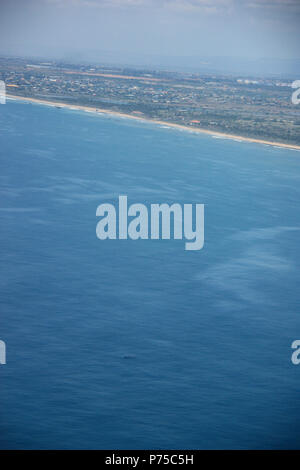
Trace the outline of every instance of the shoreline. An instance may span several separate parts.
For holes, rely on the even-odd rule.
[[[199,133],[209,135],[216,138],[224,138],[241,142],[249,142],[284,148],[296,150],[300,151],[300,145],[269,141],[267,140],[241,136],[237,135],[223,133],[218,131],[213,131],[200,128],[189,127],[189,126],[152,119],[141,116],[137,116],[130,114],[123,113],[115,111],[111,111],[97,107],[87,106],[45,100],[34,98],[24,97],[16,95],[7,94],[8,99],[14,99],[22,101],[27,101],[39,104],[63,108],[100,113],[102,113],[118,117],[127,118],[140,121],[156,124],[163,126],[187,131],[195,133]]]

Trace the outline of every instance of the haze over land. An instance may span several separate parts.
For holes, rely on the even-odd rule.
[[[0,55],[38,56],[72,61],[123,64],[186,69],[207,72],[229,72],[265,74],[276,73],[286,74],[300,72],[299,35],[300,2],[296,0],[29,0],[25,2],[21,0],[2,0],[0,7]]]

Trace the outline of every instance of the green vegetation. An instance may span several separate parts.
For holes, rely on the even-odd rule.
[[[244,136],[292,144],[300,144],[300,108],[291,103],[292,90],[290,84],[296,77],[284,81],[277,78],[261,79],[250,76],[246,79],[234,76],[202,76],[198,74],[190,74],[106,67],[91,65],[80,66],[66,63],[44,62],[20,59],[2,58],[0,62],[0,79],[5,81],[8,93],[29,97],[97,107],[108,110],[143,116],[147,118]]]

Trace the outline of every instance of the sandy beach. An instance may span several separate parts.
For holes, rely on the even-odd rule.
[[[198,128],[157,120],[146,118],[146,117],[112,111],[96,107],[68,104],[64,103],[19,96],[10,94],[7,94],[7,98],[47,105],[50,106],[55,106],[63,108],[93,112],[100,113],[104,113],[109,115],[132,119],[157,124],[163,126],[184,130],[195,133],[200,133],[210,135],[217,138],[225,138],[243,142],[243,141],[291,149],[300,150],[300,145],[292,144],[288,144],[253,138],[230,134]]]

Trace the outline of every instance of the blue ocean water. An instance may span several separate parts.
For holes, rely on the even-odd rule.
[[[200,135],[130,120],[19,102],[8,101],[0,110],[0,218],[0,316],[0,338],[7,344],[7,365],[0,365],[0,448],[39,449],[215,448],[230,449],[300,448],[300,367],[291,363],[291,341],[300,338],[300,249],[300,153],[291,150]],[[201,251],[185,251],[183,240],[100,240],[96,238],[96,207],[103,202],[117,203],[119,194],[127,195],[129,203],[205,203],[205,245]]]

